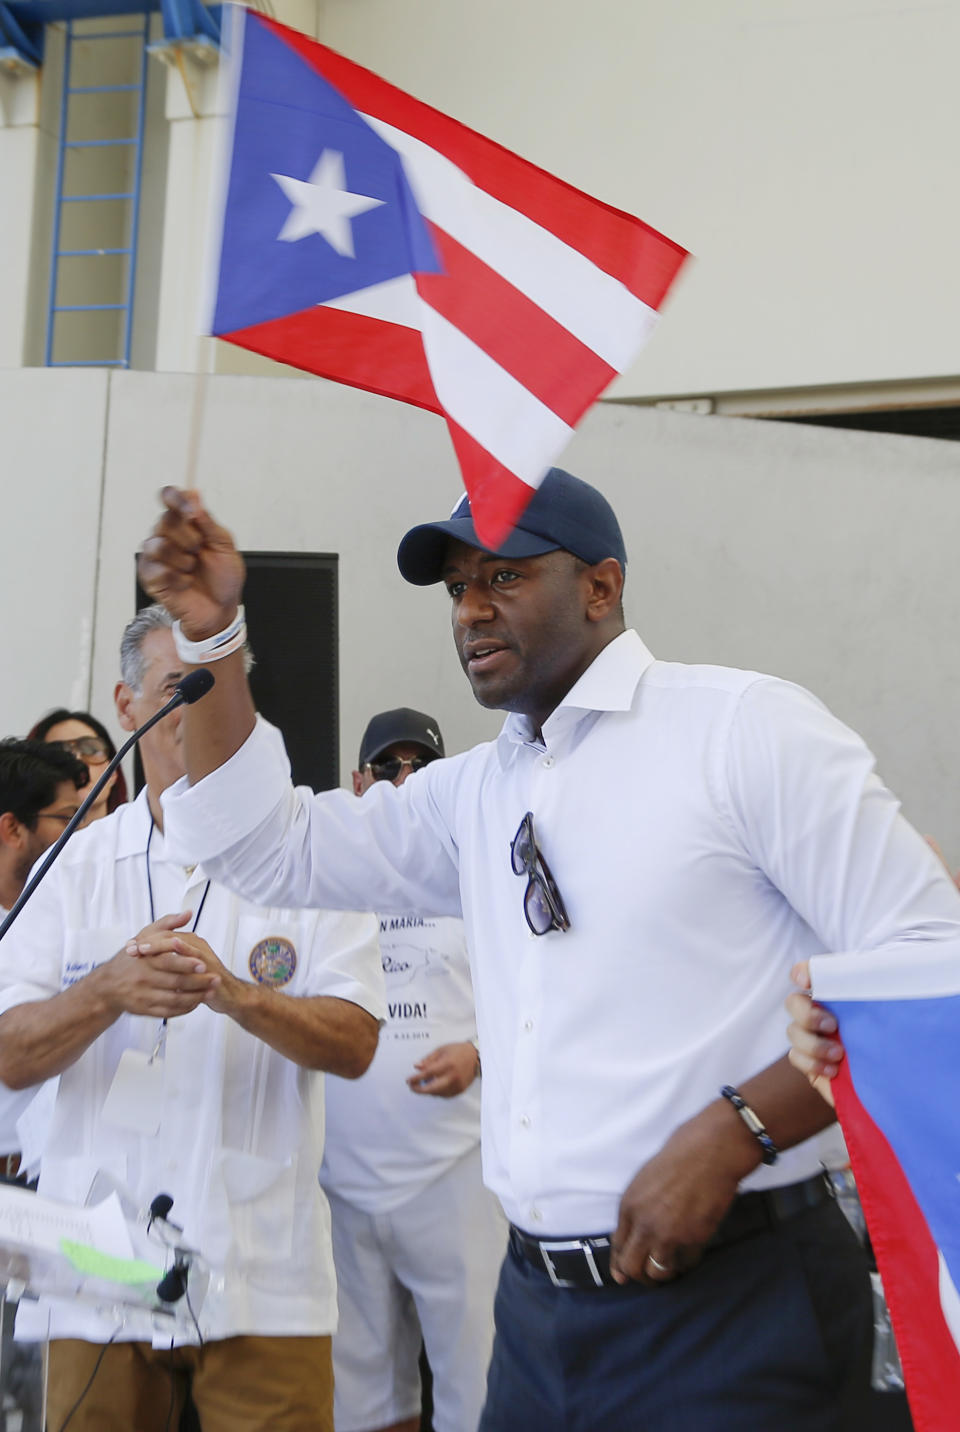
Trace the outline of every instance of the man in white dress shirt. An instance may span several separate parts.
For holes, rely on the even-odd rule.
[[[51,1318],[49,1423],[93,1432],[158,1432],[177,1423],[188,1385],[205,1432],[333,1432],[330,1338],[337,1321],[328,1205],[317,1182],[324,1132],[322,1070],[358,1078],[372,1059],[384,1003],[375,921],[368,915],[263,908],[211,881],[201,866],[174,859],[166,843],[160,795],[184,771],[180,709],[160,721],[140,742],[147,785],[137,800],[76,834],[0,948],[0,1080],[16,1089],[59,1076],[59,1089],[41,1162],[40,1193],[82,1204],[99,1173],[116,1182],[142,1210],[166,1192],[185,1244],[200,1251],[214,1271],[194,1329],[133,1311],[123,1320],[74,1300],[21,1306],[17,1336],[44,1336]],[[133,731],[166,703],[183,675],[164,610],[149,607],[128,625],[121,651],[123,678],[115,690],[119,725]]]
[[[782,1007],[793,962],[811,953],[882,947],[907,959],[920,940],[945,941],[960,952],[960,898],[929,849],[904,820],[863,742],[799,687],[753,673],[656,661],[622,619],[625,554],[617,518],[597,490],[553,468],[496,554],[482,547],[465,498],[449,520],[413,528],[399,546],[400,570],[409,581],[446,585],[457,653],[480,703],[510,712],[498,740],[429,766],[398,789],[382,782],[362,800],[292,790],[277,733],[256,720],[237,655],[225,655],[213,694],[185,717],[189,779],[164,798],[171,837],[197,847],[222,877],[291,903],[428,909],[465,918],[484,1067],[482,1121],[484,1175],[514,1226],[496,1303],[497,1329],[482,1432],[528,1432],[531,1427],[612,1432],[834,1432],[854,1424],[869,1379],[870,1297],[865,1259],[820,1179],[814,1136],[832,1114],[787,1059]],[[198,665],[242,640],[242,560],[195,494],[164,490],[166,511],[143,549],[141,579],[180,618],[183,661]]]
[[[462,920],[413,911],[380,914],[380,945],[387,995],[387,1018],[371,1068],[357,1081],[327,1080],[327,1134],[321,1180],[331,1205],[340,1320],[333,1346],[336,1432],[415,1432],[420,1424],[421,1390],[418,1363],[422,1335],[432,1375],[432,1421],[435,1432],[476,1432],[484,1400],[493,1333],[493,1300],[506,1242],[506,1226],[496,1201],[482,1183],[480,1152],[480,1069],[472,988]],[[398,786],[445,752],[438,723],[427,714],[405,707],[377,713],[364,730],[352,787],[360,798],[381,780]]]

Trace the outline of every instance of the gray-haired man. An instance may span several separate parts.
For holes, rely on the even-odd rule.
[[[181,1329],[154,1334],[149,1318],[129,1317],[122,1327],[78,1303],[53,1304],[49,1422],[59,1427],[78,1398],[72,1427],[162,1429],[189,1386],[205,1432],[328,1432],[333,1424],[329,1341],[337,1320],[327,1205],[316,1178],[323,1149],[323,1069],[356,1078],[370,1064],[384,1007],[375,922],[370,917],[259,908],[209,881],[201,868],[172,860],[165,847],[160,795],[184,770],[180,711],[157,724],[140,742],[147,785],[137,800],[77,835],[0,950],[0,1079],[17,1089],[60,1075],[56,1106],[41,1165],[40,1192],[82,1203],[98,1169],[125,1183],[142,1208],[166,1191],[187,1244],[199,1249],[220,1273],[197,1316],[204,1343]],[[120,727],[133,731],[164,705],[183,675],[165,612],[151,607],[134,619],[124,636],[116,705]],[[29,1337],[41,1328],[24,1307],[18,1332]]]

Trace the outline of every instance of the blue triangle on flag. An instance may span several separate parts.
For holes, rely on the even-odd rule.
[[[212,331],[220,335],[289,315],[315,305],[409,273],[441,271],[442,266],[408,182],[399,155],[326,80],[278,35],[247,15]],[[341,157],[346,190],[382,202],[346,219],[355,256],[340,252],[322,231],[291,239],[278,238],[296,207],[273,175],[307,183],[325,151]]]

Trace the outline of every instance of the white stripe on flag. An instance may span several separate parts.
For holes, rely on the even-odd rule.
[[[859,952],[813,956],[810,963],[814,999],[821,1000],[901,1000],[946,997],[960,995],[960,946],[956,940],[945,939],[938,944],[902,941],[897,946]]]
[[[371,285],[327,301],[319,306],[336,309],[381,320],[416,330],[420,328],[421,301],[412,275],[406,274],[394,279]]]
[[[658,313],[629,292],[621,282],[597,267],[592,261],[523,214],[500,201],[472,182],[457,165],[426,143],[377,118],[361,116],[402,155],[414,195],[422,213],[528,297],[618,372],[625,371],[647,339],[657,320]]]
[[[942,1252],[938,1249],[938,1266],[940,1302],[945,1321],[954,1341],[960,1350],[960,1297],[952,1280]]]
[[[502,465],[534,488],[569,441],[573,430],[534,395],[440,314],[423,302],[422,335],[430,373],[439,400],[446,413]]]

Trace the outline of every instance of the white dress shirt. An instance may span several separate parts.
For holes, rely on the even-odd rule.
[[[280,736],[262,724],[232,759],[191,789],[182,781],[163,798],[170,841],[238,888],[286,903],[461,913],[466,923],[484,1068],[482,1120],[484,1175],[512,1222],[541,1235],[600,1233],[615,1227],[622,1190],[682,1121],[785,1054],[790,966],[810,954],[887,947],[909,957],[919,941],[946,941],[960,954],[960,894],[876,775],[868,748],[808,693],[781,680],[729,669],[656,662],[633,631],[608,644],[535,736],[526,718],[510,715],[496,741],[428,766],[398,789],[380,782],[363,798],[292,790]],[[537,839],[565,900],[572,928],[540,937],[529,934],[522,910],[525,881],[511,869],[510,845],[526,810],[534,813]],[[817,1170],[816,1141],[809,1141],[749,1176],[750,1188],[794,1182]]]
[[[242,1334],[315,1335],[333,1332],[337,1322],[328,1206],[316,1180],[324,1146],[323,1074],[298,1066],[204,1004],[167,1024],[159,1129],[136,1131],[111,1122],[101,1111],[124,1050],[153,1050],[160,1023],[153,1018],[122,1014],[62,1075],[41,1164],[39,1192],[81,1204],[100,1170],[127,1188],[143,1209],[160,1191],[173,1195],[172,1219],[182,1226],[185,1243],[201,1252],[217,1273],[198,1318],[206,1339]],[[144,791],[139,799],[78,833],[0,946],[0,1011],[56,994],[110,958],[151,919],[147,873],[147,843],[151,822]],[[212,883],[196,928],[229,970],[248,981],[265,948],[285,951],[281,993],[288,997],[330,995],[356,1003],[379,1019],[385,1014],[375,919],[368,915],[261,908]],[[207,872],[175,862],[160,831],[155,829],[148,853],[156,916],[200,908]],[[79,1303],[53,1302],[52,1336],[104,1341],[117,1324]],[[44,1313],[23,1302],[17,1334],[31,1336],[47,1326]],[[151,1321],[134,1315],[119,1336],[151,1339]],[[158,1345],[169,1344],[170,1331],[157,1332]]]

